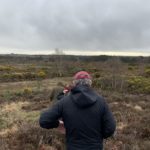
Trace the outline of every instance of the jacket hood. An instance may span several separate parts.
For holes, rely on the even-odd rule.
[[[97,94],[88,86],[78,85],[71,90],[71,94],[74,104],[75,102],[78,106],[83,108],[88,107],[92,105],[97,101],[97,96],[98,98]]]

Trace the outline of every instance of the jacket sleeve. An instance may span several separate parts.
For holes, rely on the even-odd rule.
[[[63,107],[62,105],[63,101],[59,101],[55,104],[53,104],[55,105],[51,107],[53,108],[50,108],[47,110],[41,113],[40,120],[39,118],[39,123],[42,128],[50,129],[53,128],[57,128],[59,125],[59,120],[57,119],[61,118],[62,114],[62,107]]]
[[[115,131],[116,127],[116,123],[112,113],[109,108],[107,103],[104,101],[104,110],[102,118],[102,128],[103,138],[105,139],[113,135]]]

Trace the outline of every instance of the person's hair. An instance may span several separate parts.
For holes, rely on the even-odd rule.
[[[73,80],[73,82],[74,86],[78,85],[81,84],[79,85],[84,85],[91,86],[92,84],[92,80],[90,79],[88,79],[84,78],[86,79],[81,79]]]

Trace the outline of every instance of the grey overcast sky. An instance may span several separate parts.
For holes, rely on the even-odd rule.
[[[0,53],[3,53],[9,51],[32,51],[32,52],[50,50],[57,48],[68,50],[87,51],[85,50],[105,51],[103,52],[111,51],[126,52],[130,51],[137,52],[150,53],[150,0],[0,0]]]

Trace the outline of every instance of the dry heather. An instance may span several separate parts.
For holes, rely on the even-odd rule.
[[[148,95],[122,95],[118,96],[116,92],[115,94],[108,97],[108,101],[117,121],[117,130],[113,138],[113,139],[108,140],[106,143],[106,149],[123,150],[148,150],[150,147],[150,120],[150,110],[149,112],[150,105],[150,101],[149,103],[150,96]]]
[[[48,99],[46,100],[36,101],[34,97],[38,95],[34,95],[32,99],[23,102],[18,100],[16,103],[9,101],[9,103],[4,103],[1,106],[1,119],[2,125],[0,131],[0,138],[1,150],[64,150],[65,145],[64,144],[65,140],[64,136],[57,132],[57,130],[45,130],[40,128],[38,124],[38,120],[40,111],[48,107],[50,104]],[[150,106],[150,101],[149,103],[150,95],[142,95],[122,94],[115,92],[111,93],[105,92],[100,93],[105,96],[108,103],[115,116],[117,123],[117,130],[115,136],[103,142],[106,150],[149,150],[150,144],[150,114],[149,110]]]
[[[64,56],[40,57],[15,57],[17,56],[11,57],[1,57],[0,62],[0,150],[65,150],[65,137],[56,130],[45,130],[40,128],[38,124],[38,119],[41,111],[52,105],[50,101],[50,92],[57,84],[59,82],[69,83],[72,78],[71,77],[76,71],[83,70],[91,72],[94,78],[93,85],[99,93],[105,97],[114,115],[117,122],[117,129],[115,135],[104,142],[105,150],[149,150],[150,148],[150,92],[150,75],[149,57],[145,58],[140,57],[138,58],[134,58],[122,57],[122,58],[102,56],[87,58],[89,57],[76,57],[78,58]],[[59,62],[55,60],[61,60]]]
[[[3,134],[0,135],[1,149],[2,150],[62,150],[64,149],[63,145],[64,141],[64,139],[63,135],[61,135],[56,131],[48,130],[50,131],[46,130],[40,128],[37,123],[32,124],[30,123],[22,123],[22,124],[15,128],[11,128],[7,133]]]

